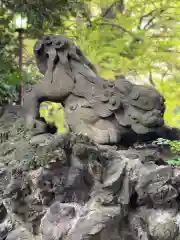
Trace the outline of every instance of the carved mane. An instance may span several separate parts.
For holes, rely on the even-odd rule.
[[[41,40],[37,41],[34,47],[34,54],[37,62],[37,66],[38,66],[40,72],[44,75],[48,67],[47,65],[48,63],[49,53],[50,51],[54,51],[55,56],[54,61],[55,64],[57,61],[61,61],[64,65],[68,63],[69,59],[75,60],[75,61],[85,65],[96,74],[97,74],[97,72],[94,66],[86,57],[73,41],[63,36],[57,35],[59,36],[46,36],[41,39]]]

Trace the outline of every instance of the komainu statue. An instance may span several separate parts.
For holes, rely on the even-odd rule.
[[[36,43],[34,48],[34,52],[39,70],[44,76],[43,80],[34,85],[30,91],[26,95],[24,99],[24,108],[26,112],[26,123],[28,128],[33,130],[34,134],[42,133],[47,131],[47,126],[43,120],[39,117],[39,107],[41,102],[46,101],[51,101],[61,103],[64,108],[66,121],[70,131],[86,135],[98,144],[115,144],[120,142],[124,138],[128,136],[129,140],[133,136],[147,137],[158,131],[164,124],[163,117],[165,108],[164,99],[153,87],[133,84],[125,79],[118,79],[114,81],[105,80],[98,75],[95,68],[76,45],[68,38],[61,36],[46,36]]]

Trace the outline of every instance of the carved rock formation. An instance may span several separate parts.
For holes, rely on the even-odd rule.
[[[28,132],[17,136],[19,129],[16,124],[16,130],[9,140],[3,142],[0,149],[0,157],[5,162],[1,164],[0,175],[1,180],[0,189],[1,196],[0,215],[0,239],[14,240],[19,239],[70,240],[81,240],[85,239],[96,240],[113,240],[117,239],[132,240],[165,240],[178,240],[180,236],[179,228],[180,224],[179,202],[180,186],[180,167],[168,165],[158,145],[145,144],[140,146],[133,146],[125,148],[116,148],[112,146],[107,146],[103,148],[85,136],[69,133],[62,135],[39,135],[32,138]],[[3,152],[4,145],[8,151]]]

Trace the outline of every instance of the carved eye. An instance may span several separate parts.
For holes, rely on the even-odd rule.
[[[129,112],[128,114],[128,118],[132,120],[134,124],[135,123],[138,123],[139,121],[139,120],[136,115],[133,115],[133,114]]]
[[[50,46],[52,43],[52,41],[50,40],[46,40],[45,43],[46,46]]]
[[[45,45],[50,45],[52,42],[52,37],[51,36],[48,36],[44,37],[43,41]]]
[[[56,40],[53,45],[55,49],[56,48],[57,49],[61,49],[65,44],[66,43],[62,43],[60,40]]]

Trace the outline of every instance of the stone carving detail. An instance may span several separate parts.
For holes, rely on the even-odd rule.
[[[150,137],[150,133],[154,133],[163,126],[164,122],[163,117],[165,107],[163,98],[153,87],[147,86],[135,85],[124,79],[118,79],[114,82],[103,79],[97,74],[94,67],[75,44],[68,38],[60,36],[46,36],[36,43],[34,50],[35,55],[40,72],[44,75],[43,81],[34,85],[31,91],[26,94],[24,105],[26,116],[27,127],[33,130],[35,134],[42,133],[47,131],[47,126],[39,117],[39,104],[43,101],[47,100],[52,101],[59,102],[64,106],[65,114],[65,118],[70,130],[76,133],[81,133],[88,136],[91,139],[100,144],[114,144],[118,143],[124,138],[131,136],[132,140],[137,135]]]

